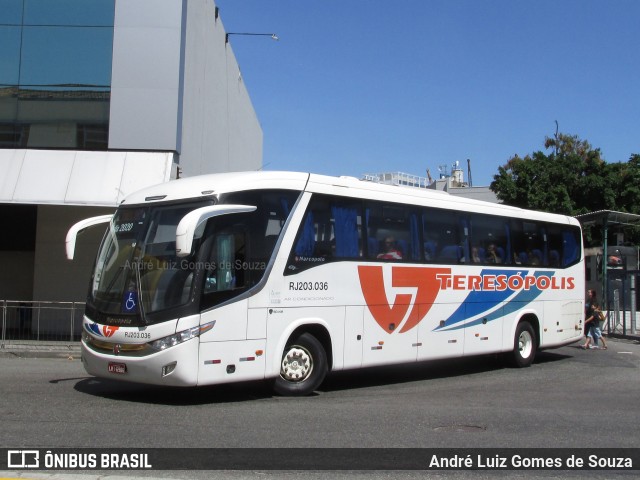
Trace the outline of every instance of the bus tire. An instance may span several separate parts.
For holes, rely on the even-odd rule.
[[[327,355],[321,343],[311,333],[304,333],[288,341],[284,350],[280,365],[280,375],[273,381],[273,389],[277,394],[285,396],[303,396],[311,394],[323,381],[328,370]]]
[[[533,363],[536,353],[537,348],[536,341],[536,336],[533,328],[529,322],[523,321],[518,324],[514,338],[514,348],[511,356],[512,364],[516,367],[521,368],[528,367]]]

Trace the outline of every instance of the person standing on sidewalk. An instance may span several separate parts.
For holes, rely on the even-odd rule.
[[[586,339],[585,344],[581,345],[581,348],[585,349],[594,348],[599,348],[598,343],[601,339],[603,344],[603,349],[607,349],[606,341],[605,341],[600,328],[600,322],[604,317],[596,299],[596,292],[593,290],[588,290],[588,299],[586,305],[585,333]],[[593,346],[590,344],[593,340]]]
[[[604,321],[604,315],[599,305],[595,301],[592,304],[592,313],[593,319],[591,329],[591,331],[594,343],[597,346],[600,340],[602,343],[602,349],[606,350],[608,348],[600,326],[602,321]]]
[[[585,343],[580,347],[584,349],[588,349],[593,339],[591,335],[591,323],[587,321],[592,315],[592,310],[591,308],[592,302],[595,297],[595,292],[590,289],[587,292],[587,296],[585,304],[584,319],[585,320],[584,327]]]

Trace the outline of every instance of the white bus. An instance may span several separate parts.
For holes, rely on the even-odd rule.
[[[357,179],[288,172],[248,172],[210,175],[181,179],[143,190],[126,197],[113,216],[92,217],[72,227],[67,236],[67,256],[72,259],[76,235],[88,226],[109,222],[91,278],[83,324],[82,359],[88,373],[98,376],[159,385],[192,386],[262,379],[270,380],[277,394],[302,396],[316,390],[329,371],[503,352],[520,368],[531,365],[537,350],[562,346],[581,339],[584,303],[584,261],[580,225],[574,218],[465,199],[426,189],[382,185]]]

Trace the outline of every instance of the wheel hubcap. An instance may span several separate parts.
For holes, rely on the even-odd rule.
[[[533,347],[533,340],[531,335],[529,331],[524,331],[520,333],[518,340],[518,348],[522,358],[528,358],[531,354]]]
[[[309,377],[313,369],[313,360],[310,354],[305,348],[298,346],[291,346],[284,356],[281,365],[281,376],[286,380],[292,382],[300,382]]]

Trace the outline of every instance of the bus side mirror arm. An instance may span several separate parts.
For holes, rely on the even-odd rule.
[[[76,239],[78,235],[88,228],[97,225],[110,222],[113,217],[113,214],[98,216],[85,219],[73,225],[69,230],[66,236],[65,245],[67,259],[73,260],[75,251]]]
[[[190,212],[181,219],[176,230],[176,255],[179,257],[187,257],[191,252],[195,233],[199,225],[211,218],[217,216],[238,213],[246,213],[255,211],[258,207],[243,205],[215,205],[199,208]]]

